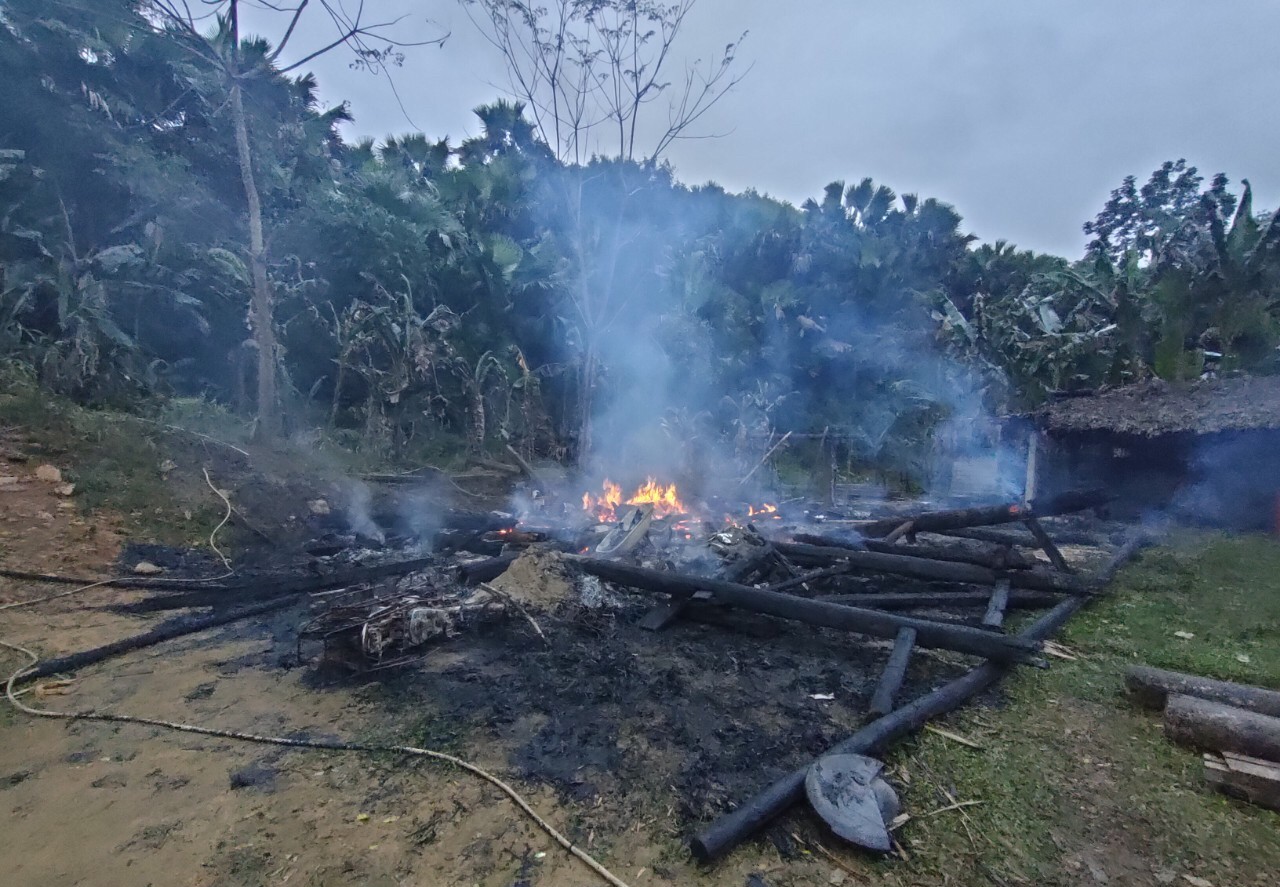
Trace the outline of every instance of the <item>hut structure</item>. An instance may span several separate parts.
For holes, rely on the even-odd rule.
[[[1179,384],[1158,381],[1055,400],[1029,415],[1028,497],[1097,485],[1114,493],[1113,516],[1130,519],[1165,516],[1188,522],[1246,530],[1275,530],[1280,519],[1280,376],[1236,376]]]

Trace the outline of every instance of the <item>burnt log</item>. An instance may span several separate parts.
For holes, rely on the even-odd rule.
[[[19,683],[75,670],[125,653],[155,645],[184,636],[296,605],[298,601],[296,595],[288,595],[255,603],[251,605],[207,615],[171,620],[153,629],[94,648],[37,663],[34,668],[24,673],[17,679]]]
[[[1065,573],[1074,572],[1061,553],[1052,539],[1035,517],[1029,517],[1024,522],[1034,538],[1056,569]]]
[[[428,557],[349,567],[317,575],[265,576],[246,583],[216,588],[210,588],[197,585],[196,590],[153,597],[118,607],[123,612],[148,612],[193,607],[218,607],[258,600],[279,598],[343,587],[416,572],[436,563],[436,558]]]
[[[519,556],[520,552],[510,552],[499,556],[463,563],[458,568],[458,575],[461,582],[468,585],[472,585],[493,580],[502,575]]]
[[[884,715],[892,711],[895,699],[905,679],[905,675],[916,640],[916,631],[911,628],[903,628],[899,632],[870,703],[869,710],[874,715]]]
[[[568,558],[589,574],[623,585],[677,597],[689,597],[700,591],[710,592],[716,603],[808,624],[882,637],[894,638],[902,627],[915,628],[920,646],[946,649],[1004,662],[1024,662],[1033,660],[1039,645],[970,627],[899,616],[880,611],[818,601],[703,577],[664,572],[581,556]]]
[[[996,570],[1025,569],[1033,566],[1033,561],[1007,545],[996,551],[982,551],[960,544],[891,544],[882,540],[870,539],[852,541],[816,534],[798,533],[793,536],[793,542],[826,547],[918,557],[927,559],[972,564]]]
[[[993,593],[983,592],[960,591],[956,592],[879,592],[852,594],[838,594],[818,596],[816,600],[880,609],[914,609],[919,608],[954,609],[988,607]],[[1061,596],[1052,592],[1029,591],[1008,592],[1007,607],[1018,609],[1046,609],[1060,602]]]
[[[1048,516],[1086,510],[1104,505],[1110,500],[1110,496],[1102,490],[1067,492],[1042,503],[1038,502],[1033,509],[1016,502],[990,506],[919,513],[872,521],[857,528],[865,536],[873,538],[888,536],[909,521],[911,533],[931,532],[985,526],[1022,521],[1031,516]]]
[[[1280,691],[1144,666],[1129,666],[1125,673],[1125,684],[1131,698],[1139,705],[1156,710],[1163,710],[1169,697],[1176,695],[1190,696],[1208,700],[1274,717],[1280,717]]]
[[[1237,753],[1272,760],[1280,760],[1280,718],[1264,715],[1205,699],[1175,694],[1169,697],[1164,712],[1164,728],[1166,736],[1177,743],[1202,750]]]
[[[919,730],[930,720],[958,708],[995,683],[1008,672],[1008,667],[989,662],[874,721],[831,749],[826,754],[848,753],[874,755],[890,747],[894,742]],[[720,857],[798,800],[804,793],[804,783],[810,765],[806,764],[776,781],[764,790],[693,836],[690,845],[692,853],[703,862]],[[1017,635],[1021,640],[1039,642],[1053,635],[1090,600],[1083,596],[1069,596]],[[1121,567],[1130,562],[1151,539],[1144,532],[1129,538],[1094,580],[1095,586],[1102,587],[1109,583]]]
[[[1002,576],[993,570],[976,565],[894,554],[792,543],[776,542],[775,546],[779,551],[795,560],[817,565],[843,561],[863,570],[908,576],[919,579],[982,585],[994,585]],[[1083,584],[1069,576],[1027,570],[1011,572],[1007,577],[1014,587],[1080,594],[1087,594],[1091,591]]]

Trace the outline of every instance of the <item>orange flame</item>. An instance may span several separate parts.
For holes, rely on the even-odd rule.
[[[676,484],[662,485],[651,475],[626,501],[627,505],[653,504],[654,516],[659,518],[686,512],[686,507],[680,500]],[[583,509],[593,514],[599,521],[608,523],[616,520],[616,510],[623,502],[621,486],[606,478],[602,485],[602,496],[593,496],[589,493],[584,493],[582,499]]]

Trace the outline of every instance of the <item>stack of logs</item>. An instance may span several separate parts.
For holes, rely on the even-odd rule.
[[[737,558],[728,560],[718,578],[663,571],[596,557],[570,556],[583,572],[617,584],[669,596],[642,619],[641,626],[660,631],[698,606],[724,607],[894,640],[868,713],[880,717],[832,751],[871,753],[918,729],[931,718],[960,706],[1018,663],[1042,664],[1036,657],[1043,640],[1063,624],[1140,546],[1126,545],[1103,575],[1090,582],[1076,576],[1038,518],[1099,507],[1107,502],[1104,493],[1071,493],[1032,508],[1019,504],[923,513],[861,524],[854,540],[800,534],[787,539],[765,539],[752,526]],[[806,768],[792,773],[694,837],[691,849],[705,861],[722,855],[801,796]],[[942,649],[981,657],[987,662],[960,678],[906,705],[895,703],[915,647]],[[979,625],[902,615],[900,609],[963,609],[976,607],[984,613]],[[866,591],[856,577],[863,574],[903,577],[930,585],[907,591]],[[1002,631],[1007,608],[1050,608],[1048,613],[1014,636]],[[1038,561],[1016,550],[1017,546],[1042,549],[1052,568],[1034,566]],[[993,530],[992,525],[1022,523],[1028,533]]]
[[[1280,811],[1280,691],[1135,665],[1127,670],[1125,679],[1131,698],[1141,706],[1163,712],[1165,733],[1172,741],[1203,751],[1206,782],[1222,793]]]

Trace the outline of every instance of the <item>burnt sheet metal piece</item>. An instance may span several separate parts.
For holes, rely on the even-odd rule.
[[[856,754],[836,754],[820,758],[810,767],[805,780],[806,793],[813,809],[831,828],[835,834],[861,847],[882,852],[889,852],[893,848],[888,828],[901,809],[896,793],[879,775],[885,765],[876,759]]]

